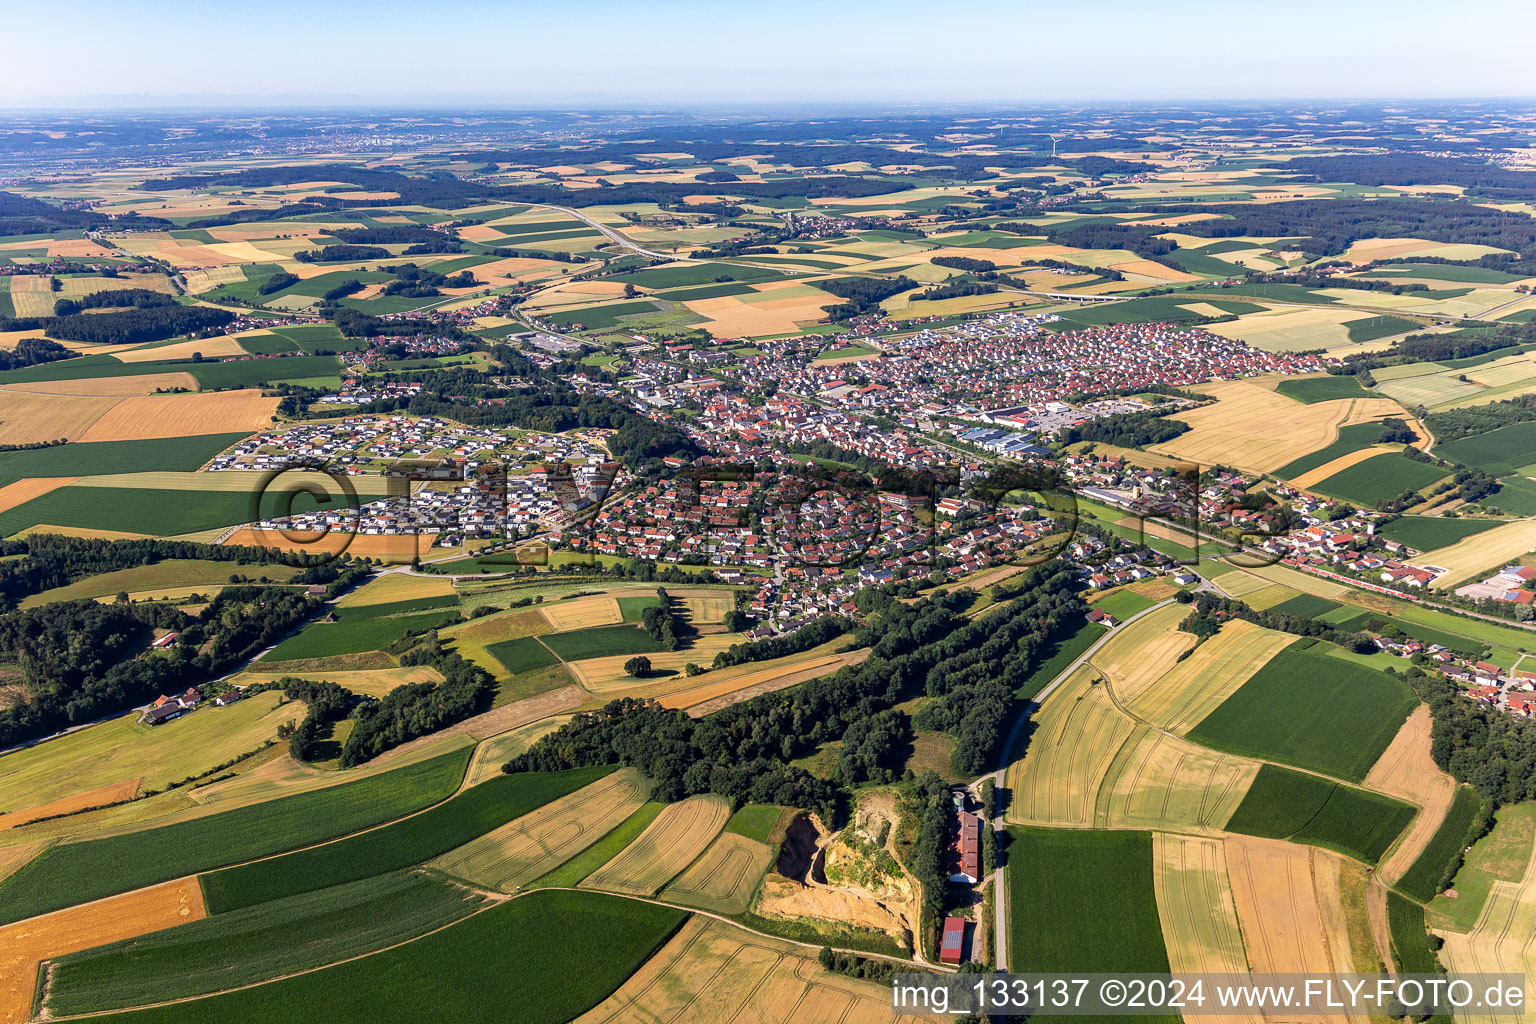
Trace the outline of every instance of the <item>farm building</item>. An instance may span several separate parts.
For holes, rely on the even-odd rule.
[[[187,711],[177,702],[171,701],[151,708],[145,711],[140,717],[140,724],[157,725],[179,717]]]
[[[964,961],[965,919],[949,916],[944,921],[939,957],[941,964],[958,965]]]
[[[980,817],[958,809],[951,835],[949,851],[950,882],[963,882],[974,885],[979,882],[981,875],[980,859],[981,839],[981,822]]]

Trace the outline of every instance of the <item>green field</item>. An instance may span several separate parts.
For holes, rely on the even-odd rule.
[[[333,612],[340,622],[348,623],[360,620],[457,607],[458,597],[454,594],[446,594],[384,603],[360,605],[348,605],[335,608]]]
[[[1364,343],[1380,338],[1421,329],[1423,325],[1416,321],[1385,315],[1377,315],[1349,321],[1345,323],[1349,341],[1355,343]],[[1426,291],[1417,294],[1424,298],[1449,298],[1464,294],[1468,290],[1462,289],[1432,295]],[[1359,397],[1353,394],[1341,397]]]
[[[1018,972],[1166,972],[1170,969],[1154,892],[1152,834],[1126,830],[1102,831],[1010,827],[1007,860],[1010,927],[1009,969]]]
[[[160,827],[95,840],[53,846],[0,884],[0,924],[9,922],[191,874],[299,848],[385,822],[449,798],[458,787],[468,763],[470,750],[463,749],[354,782]]]
[[[546,314],[545,318],[553,323],[566,328],[580,323],[582,330],[613,328],[621,324],[621,317],[656,312],[658,308],[655,303],[647,300],[634,300],[626,302],[613,303]]]
[[[1436,895],[1440,879],[1458,852],[1463,848],[1471,826],[1479,811],[1482,801],[1474,790],[1461,785],[1456,791],[1452,805],[1429,843],[1410,867],[1395,884],[1397,889],[1421,903],[1426,903]]]
[[[1507,514],[1522,516],[1536,516],[1536,482],[1523,476],[1501,478],[1499,488],[1493,495],[1483,500],[1488,504],[1495,506]]]
[[[1318,651],[1306,649],[1305,641],[1285,648],[1187,734],[1190,739],[1214,748],[1275,761],[1360,782],[1389,744],[1417,701],[1407,684],[1384,673],[1361,666],[1340,667],[1337,661]]]
[[[1247,794],[1225,826],[1228,831],[1309,844],[1336,851],[1375,865],[1414,817],[1415,809],[1409,804],[1378,794],[1271,764],[1263,764]]]
[[[565,633],[548,634],[541,637],[542,642],[563,661],[573,661],[606,656],[659,652],[666,649],[640,627],[633,625],[615,625],[589,628]]]
[[[1329,375],[1318,378],[1287,379],[1279,382],[1276,388],[1277,392],[1307,404],[1343,399],[1375,397],[1361,386],[1357,378],[1352,375]]]
[[[88,355],[80,357],[0,372],[0,383],[25,383],[155,374],[169,372],[190,372],[204,390],[253,386],[275,380],[331,374],[335,373],[339,364],[333,356],[302,356],[229,362],[178,360],[125,363],[107,355]]]
[[[278,900],[60,958],[54,964],[47,1005],[52,1014],[90,1013],[208,994],[332,963],[413,939],[484,908],[484,896],[425,873],[399,872],[299,896]]]
[[[1247,302],[1204,298],[1197,300],[1187,296],[1161,296],[1110,303],[1097,303],[1061,314],[1065,318],[1060,322],[1049,326],[1055,330],[1074,330],[1084,326],[1100,326],[1122,323],[1154,322],[1193,323],[1205,319],[1201,314],[1182,308],[1196,301],[1205,301],[1228,313],[1238,314],[1263,311],[1264,307]]]
[[[8,536],[40,524],[88,529],[112,530],[166,537],[216,529],[256,521],[276,513],[280,497],[276,492],[161,490],[144,487],[110,487],[70,485],[51,491],[0,514],[0,535]],[[348,506],[347,495],[339,492],[322,500],[306,491],[295,495],[290,509],[295,514],[320,508],[340,508]],[[254,507],[259,498],[262,507]]]
[[[1406,491],[1416,491],[1440,480],[1450,474],[1448,469],[1428,463],[1419,462],[1397,453],[1384,453],[1345,469],[1316,484],[1312,490],[1369,506],[1381,501],[1395,498]]]
[[[1523,280],[1522,276],[1476,266],[1460,266],[1452,264],[1418,264],[1406,263],[1382,266],[1354,275],[1363,278],[1415,278],[1477,284],[1503,284]]]
[[[1392,891],[1387,892],[1388,920],[1392,951],[1398,971],[1409,974],[1440,974],[1441,966],[1434,952],[1429,948],[1423,907]]]
[[[508,671],[514,673],[528,672],[559,664],[560,660],[535,637],[522,637],[490,644],[486,648],[487,652]]]
[[[777,271],[757,267],[710,262],[640,270],[615,275],[612,279],[641,286],[663,288],[723,283],[722,279],[734,282],[746,282],[751,283],[782,279],[788,275]]]
[[[1370,422],[1341,427],[1338,432],[1338,438],[1330,445],[1297,459],[1274,472],[1280,479],[1291,479],[1324,465],[1335,459],[1370,446],[1378,441],[1384,430],[1380,423]]]
[[[1021,700],[1031,700],[1108,631],[1106,627],[1084,621],[1073,634],[1053,641],[1050,654],[1015,692],[1017,698]]]
[[[657,293],[657,297],[670,301],[685,301],[752,293],[754,291],[749,284],[729,282],[673,289]]]
[[[288,339],[277,335],[270,336],[256,336],[240,338],[239,345],[246,352],[258,355],[268,355],[299,350],[300,346]]]
[[[60,601],[113,596],[120,592],[132,593],[180,588],[206,587],[211,591],[228,584],[230,575],[239,575],[252,580],[285,581],[299,571],[297,567],[274,564],[253,564],[195,559],[167,559],[155,563],[93,575],[73,583],[28,596],[19,605],[24,608]]]
[[[1460,438],[1437,446],[1436,453],[1447,459],[1483,470],[1493,476],[1504,476],[1513,474],[1536,461],[1536,422],[1520,422],[1483,433]]]
[[[1428,551],[1455,543],[1463,539],[1499,525],[1496,520],[1454,519],[1414,516],[1403,516],[1378,529],[1378,536],[1401,543],[1420,551]]]
[[[355,615],[335,623],[313,623],[281,643],[261,659],[262,663],[319,658],[384,649],[408,634],[428,630],[456,613],[440,610],[399,616],[359,617]]]
[[[1103,611],[1118,620],[1123,620],[1157,603],[1150,598],[1131,590],[1121,590],[1094,601],[1092,608]]]
[[[65,445],[0,453],[0,478],[87,476],[148,471],[193,472],[220,452],[248,436],[242,432],[140,440],[96,442],[73,442]]]
[[[676,931],[689,914],[678,909],[588,892],[543,891],[510,900],[440,931],[382,953],[267,984],[201,999],[92,1019],[100,1024],[398,1024],[564,1024],[606,998]]]
[[[643,595],[631,597],[620,597],[616,599],[624,622],[631,623],[642,622],[645,608],[661,606],[661,599],[656,596]]]
[[[1317,618],[1344,607],[1337,603],[1314,595],[1300,594],[1268,609],[1270,613],[1285,614],[1308,619]]]
[[[610,773],[611,765],[549,773],[527,773],[495,776],[424,812],[344,840],[203,875],[200,879],[209,913],[218,914],[278,898],[318,890],[424,863],[547,803],[560,798]]]
[[[724,831],[762,842],[769,842],[775,827],[782,813],[782,808],[774,805],[747,804],[734,813],[725,826]]]

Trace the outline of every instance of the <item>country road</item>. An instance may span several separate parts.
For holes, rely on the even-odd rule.
[[[1133,614],[1116,626],[1107,631],[1076,659],[1053,678],[1026,706],[1015,722],[1002,748],[998,768],[991,774],[996,788],[1003,788],[1010,757],[1022,730],[1046,699],[1074,672],[1085,663],[1105,644],[1132,623],[1171,603],[1175,599],[1169,598]],[[994,949],[995,953],[995,971],[1008,972],[1008,937],[1006,871],[1000,866],[992,875],[996,916]],[[1003,816],[998,814],[991,823],[995,831],[1004,832]]]

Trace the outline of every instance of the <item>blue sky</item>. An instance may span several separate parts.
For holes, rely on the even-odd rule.
[[[482,104],[526,107],[810,103],[1045,103],[1117,100],[1536,96],[1536,70],[1527,52],[1536,31],[1536,3],[1501,0],[1364,2],[1360,0],[1213,3],[1176,0],[935,3],[777,0],[761,3],[576,0],[497,3],[469,0],[335,2],[278,0],[232,5],[176,0],[77,0],[66,5],[13,3],[5,15],[7,61],[0,63],[0,105],[14,107],[119,101],[165,102]]]

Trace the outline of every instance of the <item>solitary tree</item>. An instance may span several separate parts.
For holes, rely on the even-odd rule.
[[[624,670],[630,677],[641,678],[648,676],[652,670],[651,662],[647,657],[640,655],[629,659],[624,664]]]

